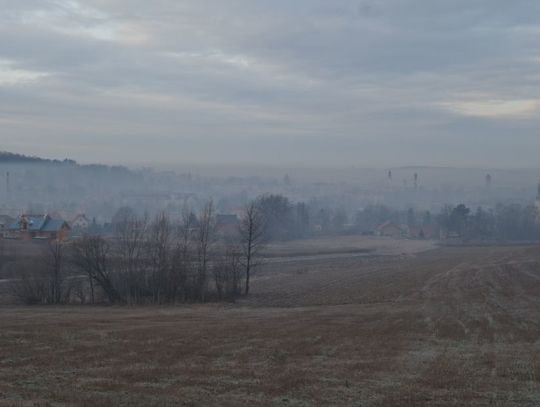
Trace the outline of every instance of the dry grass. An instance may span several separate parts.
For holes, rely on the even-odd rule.
[[[316,255],[345,254],[362,254],[391,255],[410,254],[417,253],[432,249],[435,247],[434,241],[424,240],[418,240],[396,239],[385,237],[364,236],[353,235],[349,236],[344,236],[322,237],[289,241],[284,242],[272,243],[265,248],[265,254],[270,257],[312,256]]]
[[[269,266],[255,279],[252,299],[235,306],[202,306],[167,308],[0,308],[0,405],[22,405],[267,406],[539,406],[540,398],[540,252],[533,248],[448,248],[411,256],[311,261]]]

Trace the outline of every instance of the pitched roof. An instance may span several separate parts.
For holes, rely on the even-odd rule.
[[[41,231],[44,232],[57,232],[61,230],[65,227],[69,229],[70,228],[68,224],[64,220],[58,219],[50,219],[42,226]]]
[[[78,214],[78,215],[74,217],[72,221],[69,223],[73,226],[78,226],[77,223],[85,223],[90,224],[90,222],[86,216],[85,214]]]
[[[10,225],[14,220],[15,219],[7,215],[0,215],[0,225]]]
[[[27,230],[31,232],[33,231],[36,232],[40,231],[49,232],[56,232],[60,230],[64,227],[69,227],[65,221],[60,219],[53,219],[48,215],[21,215],[16,221],[9,225],[8,229],[14,231],[21,230],[24,219],[28,222]]]
[[[48,215],[22,215],[14,222],[9,226],[9,230],[20,230],[22,226],[23,221],[26,220],[27,224],[27,231],[39,231],[47,220]]]
[[[380,231],[388,227],[396,228],[397,229],[402,230],[402,227],[392,221],[387,221],[377,227],[376,230]]]

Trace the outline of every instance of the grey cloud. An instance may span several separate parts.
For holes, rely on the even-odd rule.
[[[349,165],[361,163],[375,166],[417,164],[472,165],[485,160],[486,150],[494,164],[535,166],[534,149],[540,148],[535,103],[539,101],[540,25],[535,21],[540,5],[535,1],[459,0],[448,2],[428,0],[298,1],[273,0],[195,1],[154,0],[25,1],[0,1],[0,75],[11,76],[11,81],[0,81],[0,143],[6,148],[48,149],[50,157],[57,153],[85,161],[169,162],[173,160],[251,162],[279,165]],[[16,83],[27,72],[48,74]],[[511,146],[522,158],[512,161],[506,153]],[[48,146],[34,146],[47,136]],[[500,114],[508,105],[511,112]]]

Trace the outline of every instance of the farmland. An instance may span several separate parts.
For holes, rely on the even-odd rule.
[[[536,247],[397,247],[393,242],[368,239],[370,247],[356,241],[338,245],[331,250],[319,251],[319,247],[332,247],[323,242],[294,243],[284,258],[270,258],[254,279],[250,296],[234,304],[167,307],[0,307],[0,405],[59,405],[310,406],[314,405],[365,406],[535,406],[540,405],[540,250]]]

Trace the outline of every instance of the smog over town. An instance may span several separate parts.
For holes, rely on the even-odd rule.
[[[0,0],[0,406],[437,406],[540,406],[540,239],[540,3],[527,0],[333,0],[161,0],[152,2],[137,0]]]

